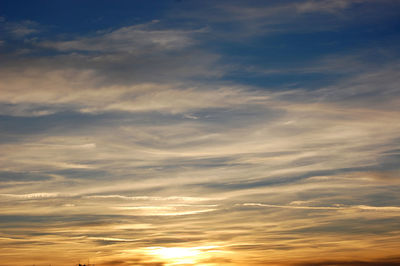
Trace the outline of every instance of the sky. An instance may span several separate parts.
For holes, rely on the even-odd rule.
[[[119,1],[0,0],[0,266],[43,265],[73,265],[77,264],[163,266],[182,265],[221,266],[252,265],[312,266],[335,265],[400,265],[400,231],[400,0],[294,0],[271,1],[201,0]]]

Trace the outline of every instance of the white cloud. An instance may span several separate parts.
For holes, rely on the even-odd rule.
[[[400,211],[400,207],[396,206],[368,206],[364,205],[350,206],[304,206],[282,205],[278,205],[259,203],[244,203],[241,205],[246,206],[251,206],[266,207],[275,208],[294,209],[315,210],[348,210],[355,209],[373,211],[381,211],[398,212]]]
[[[61,194],[57,193],[39,192],[38,193],[20,194],[0,194],[1,197],[7,197],[21,199],[35,199],[48,198],[52,198],[60,196],[60,195]]]

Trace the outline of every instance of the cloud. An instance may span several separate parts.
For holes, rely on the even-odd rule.
[[[1,113],[19,116],[44,116],[67,111],[87,112],[122,111],[164,111],[179,112],[191,109],[202,108],[206,102],[214,106],[224,105],[225,98],[232,98],[229,94],[242,93],[238,90],[223,87],[216,91],[204,88],[196,88],[198,85],[189,81],[195,78],[215,78],[221,76],[224,70],[215,64],[220,56],[192,46],[195,41],[193,36],[197,31],[151,29],[152,24],[128,26],[109,32],[99,33],[92,37],[85,37],[64,41],[40,41],[32,51],[40,53],[41,49],[54,49],[63,51],[47,57],[35,56],[25,58],[17,53],[10,57],[0,70]],[[214,91],[215,97],[211,96]]]
[[[199,202],[203,201],[216,200],[208,198],[190,197],[173,196],[167,197],[161,197],[141,196],[133,196],[113,195],[92,195],[90,196],[85,196],[88,198],[110,199],[114,199],[135,200],[144,200],[165,201],[171,201],[171,200],[175,201],[179,201],[188,202],[186,201],[193,202]]]
[[[190,109],[202,108],[204,104],[217,107],[225,102],[236,101],[233,97],[241,91],[228,88],[222,88],[213,92],[208,92],[196,87],[179,89],[183,86],[174,82],[170,84],[149,83],[145,81],[140,84],[114,86],[95,84],[99,82],[101,72],[97,73],[92,71],[81,71],[69,69],[63,70],[36,70],[18,74],[8,71],[0,73],[4,78],[0,88],[3,94],[0,99],[3,103],[2,114],[12,114],[22,116],[42,116],[62,111],[71,110],[87,112],[98,112],[119,110],[124,111],[142,111],[163,110],[180,111]],[[74,77],[73,82],[70,77]]]
[[[109,31],[101,31],[91,37],[82,37],[74,40],[58,41],[46,41],[39,43],[39,46],[54,49],[61,51],[77,51],[82,52],[86,51],[93,52],[111,53],[120,52],[148,54],[161,51],[163,52],[167,51],[180,50],[194,44],[195,42],[191,35],[202,31],[192,31],[161,29],[156,29],[158,22],[153,22],[151,23],[128,26]]]
[[[154,266],[162,266],[166,264],[163,262],[146,261],[146,260],[141,257],[136,258],[132,257],[134,258],[125,258],[123,259],[106,261],[102,262],[102,265],[127,265]]]
[[[7,20],[3,18],[0,22],[0,30],[2,30],[13,37],[14,38],[22,38],[30,36],[38,33],[42,31],[42,26],[38,23],[34,21],[30,20],[25,20],[17,22],[12,22]]]
[[[329,12],[327,13],[336,12],[345,9],[354,4],[359,3],[368,2],[364,0],[348,1],[341,1],[325,0],[323,1],[305,1],[301,3],[297,4],[294,4],[294,5],[299,13],[316,12]]]
[[[1,197],[7,197],[21,199],[32,199],[49,198],[57,197],[60,195],[57,193],[50,193],[42,192],[44,193],[39,193],[21,194],[0,194]]]
[[[5,171],[0,171],[0,180],[3,182],[8,182],[12,181],[16,182],[27,181],[40,181],[49,179],[50,178],[46,175],[40,174],[33,172],[34,173],[25,172]]]
[[[213,30],[213,36],[223,36],[223,39],[241,43],[245,40],[248,41],[263,36],[272,36],[290,34],[325,32],[329,31],[333,32],[353,26],[374,24],[376,21],[394,18],[398,15],[398,2],[390,0],[385,1],[367,0],[351,0],[347,1],[341,0],[323,0],[319,1],[309,0],[304,0],[300,1],[283,1],[277,2],[253,1],[249,3],[241,1],[219,1],[216,3],[212,1],[205,1],[200,5],[189,1],[185,6],[185,12],[175,12],[182,21],[190,20],[194,21],[200,25],[206,25]]]
[[[381,259],[373,260],[369,261],[359,260],[339,261],[340,260],[322,261],[316,261],[318,262],[310,261],[293,264],[291,265],[297,265],[301,266],[305,265],[316,266],[340,265],[364,266],[375,266],[379,265],[386,266],[390,266],[397,265],[400,261],[396,258],[383,258]]]
[[[364,205],[354,206],[304,206],[282,205],[275,205],[259,203],[243,203],[243,206],[251,206],[266,207],[277,208],[298,209],[319,210],[336,210],[357,209],[363,210],[380,211],[391,211],[396,212],[400,211],[400,207],[394,206],[382,206],[384,207],[376,206],[368,206]]]

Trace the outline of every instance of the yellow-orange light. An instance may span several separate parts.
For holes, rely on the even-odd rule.
[[[210,252],[211,254],[219,251],[214,249],[218,246],[201,246],[199,247],[152,247],[146,248],[146,253],[151,256],[156,257],[164,261],[169,265],[192,264],[196,264],[197,262],[210,256]]]
[[[191,264],[196,263],[197,259],[199,259],[201,251],[195,248],[173,247],[151,247],[153,248],[149,248],[148,254],[155,256],[163,260],[166,260],[168,264],[172,265],[187,264]]]

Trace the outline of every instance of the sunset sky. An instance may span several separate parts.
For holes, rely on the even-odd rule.
[[[340,265],[400,265],[400,0],[283,0],[279,1],[187,0],[108,1],[104,0],[63,1],[59,0],[0,0],[0,266],[72,266],[76,264],[162,266],[183,265],[220,266],[263,265],[303,266]]]

